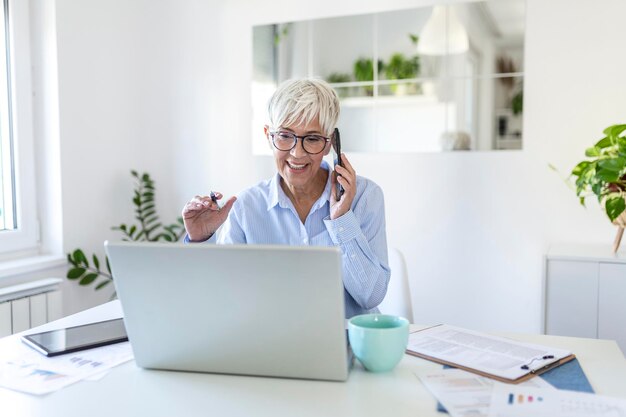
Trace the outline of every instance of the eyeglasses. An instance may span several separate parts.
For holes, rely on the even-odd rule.
[[[309,135],[299,136],[287,131],[269,132],[273,144],[279,151],[291,151],[297,144],[297,139],[300,138],[302,142],[303,149],[310,154],[319,154],[325,149],[326,145],[331,139],[320,135]]]

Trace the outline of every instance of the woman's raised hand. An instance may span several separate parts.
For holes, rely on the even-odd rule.
[[[338,165],[334,167],[336,172],[332,174],[331,182],[330,215],[330,219],[333,220],[341,216],[350,210],[353,201],[356,194],[356,172],[344,154],[342,153],[341,157],[344,167]],[[337,196],[336,188],[335,186],[337,182],[343,187],[344,192],[341,196]]]
[[[224,198],[220,192],[214,192],[216,202],[209,196],[201,196],[197,195],[188,202],[187,202],[182,211],[182,216],[185,228],[190,240],[195,242],[204,241],[210,238],[215,232],[226,220],[229,212],[237,197],[231,197],[221,208],[216,201]]]

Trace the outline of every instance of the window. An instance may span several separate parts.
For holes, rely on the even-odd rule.
[[[0,169],[2,180],[0,185],[2,188],[0,203],[0,231],[11,230],[15,230],[17,225],[15,209],[15,195],[13,150],[11,132],[11,108],[9,99],[10,95],[9,72],[9,57],[7,53],[8,38],[7,34],[8,22],[5,3],[3,10],[3,16],[0,28],[0,42],[3,47],[2,54],[0,54],[3,58],[0,63]]]
[[[0,21],[0,185],[0,252],[31,254],[37,252],[38,228],[36,210],[33,138],[29,30],[29,2],[14,0],[3,0]]]

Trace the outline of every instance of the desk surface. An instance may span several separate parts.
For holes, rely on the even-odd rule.
[[[213,415],[236,416],[388,416],[393,409],[393,416],[442,416],[436,409],[436,401],[415,375],[416,371],[441,369],[441,365],[406,355],[392,373],[374,374],[365,371],[360,364],[356,364],[347,382],[328,382],[146,370],[137,367],[133,361],[117,367],[101,380],[95,382],[83,381],[43,397],[32,396],[0,388],[0,415],[16,417],[27,416],[73,417],[126,416],[200,416]],[[514,339],[568,349],[575,352],[596,393],[626,398],[626,361],[615,341],[539,335],[503,334]],[[122,316],[119,303],[114,301],[37,328],[47,330]]]

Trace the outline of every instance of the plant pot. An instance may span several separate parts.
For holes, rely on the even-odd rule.
[[[392,84],[391,83],[390,88],[393,93],[398,96],[404,96],[408,94],[409,94],[409,86],[410,85],[402,83],[404,84]]]
[[[618,226],[618,230],[614,241],[613,248],[613,252],[616,254],[619,248],[624,231],[626,227],[626,211],[623,211],[612,223],[617,226]]]

